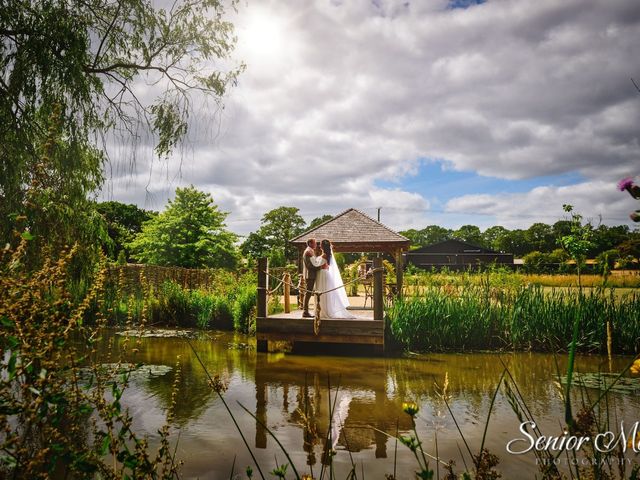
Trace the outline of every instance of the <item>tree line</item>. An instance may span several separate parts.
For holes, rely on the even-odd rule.
[[[307,224],[297,207],[281,206],[265,213],[257,230],[250,233],[243,241],[227,228],[225,221],[228,213],[220,210],[210,195],[191,186],[177,189],[175,197],[164,211],[159,213],[112,201],[97,204],[96,209],[106,223],[107,239],[103,244],[104,251],[114,260],[193,268],[203,267],[236,268],[244,261],[250,263],[261,257],[269,257],[271,266],[282,266],[296,262],[297,249],[290,244],[290,240],[332,218],[329,214],[315,218]],[[571,233],[572,220],[566,219],[550,225],[538,222],[525,229],[508,229],[502,226],[492,226],[483,231],[476,225],[464,225],[457,229],[449,229],[436,225],[430,225],[422,229],[411,229],[399,232],[410,240],[412,250],[450,239],[458,239],[474,245],[523,257],[528,265],[556,264],[566,261],[568,256],[560,240]],[[631,229],[625,225],[611,226],[584,224],[590,240],[586,256],[610,263],[626,258],[640,263],[640,231]]]
[[[474,245],[501,252],[510,253],[517,257],[523,257],[531,263],[560,263],[568,259],[560,240],[571,233],[572,220],[560,220],[551,225],[539,222],[534,223],[526,229],[508,229],[502,226],[492,226],[483,231],[476,225],[464,225],[457,229],[449,229],[436,225],[429,225],[422,229],[411,229],[399,232],[411,241],[411,248],[419,248],[450,239],[458,239]],[[596,258],[608,253],[608,258],[629,258],[640,263],[640,229],[631,230],[627,225],[608,226],[603,224],[596,226],[586,222],[585,227],[589,231],[590,245],[585,255],[590,258]]]

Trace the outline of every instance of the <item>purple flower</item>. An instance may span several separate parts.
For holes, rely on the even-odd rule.
[[[618,188],[621,192],[622,191],[630,189],[633,185],[633,178],[631,177],[626,177],[618,182]]]

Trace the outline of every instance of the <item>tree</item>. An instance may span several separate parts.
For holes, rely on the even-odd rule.
[[[615,247],[629,238],[630,231],[628,226],[624,225],[615,226],[599,225],[594,231],[593,241],[594,245],[593,251],[589,252],[589,256],[596,256],[601,253],[615,248]]]
[[[421,245],[425,246],[441,242],[452,238],[452,231],[449,229],[435,225],[430,225],[421,230],[422,241]]]
[[[430,225],[420,230],[412,229],[400,232],[399,233],[407,238],[411,241],[413,247],[422,247],[438,243],[451,238],[452,236],[452,231],[443,227],[435,225]]]
[[[186,135],[194,92],[219,103],[229,85],[235,82],[242,67],[231,68],[224,72],[211,67],[215,61],[227,59],[235,44],[232,25],[224,19],[224,4],[215,0],[176,0],[169,9],[157,7],[150,0],[90,1],[35,0],[31,1],[14,1],[0,10],[0,156],[0,240],[9,242],[11,231],[22,228],[17,218],[25,216],[30,205],[29,191],[41,187],[35,180],[39,173],[53,168],[66,173],[59,180],[81,185],[84,192],[95,191],[101,182],[104,153],[97,148],[97,141],[121,134],[128,139],[137,139],[150,131],[158,156],[166,155]],[[55,156],[43,155],[40,146],[52,149],[49,132],[52,117],[56,123],[55,131],[59,132]],[[159,93],[154,99],[152,95],[140,96],[134,86],[142,81],[156,85]],[[73,219],[74,204],[62,198],[60,205]],[[36,219],[27,217],[33,227]]]
[[[509,232],[505,227],[501,226],[493,226],[488,228],[482,233],[483,245],[494,250],[500,250],[501,239]]]
[[[286,262],[291,262],[295,259],[296,251],[295,247],[289,244],[290,240],[303,232],[305,225],[305,221],[299,214],[299,209],[295,207],[291,207],[281,206],[264,214],[261,221],[261,226],[258,232],[266,241],[269,248],[281,252]]]
[[[477,246],[481,246],[483,242],[482,234],[480,229],[476,226],[472,225],[463,225],[457,230],[452,233],[453,237]]]
[[[333,216],[328,214],[313,219],[310,224],[309,223],[308,229],[312,229],[320,225],[333,218]]]
[[[505,232],[503,236],[496,240],[498,249],[503,252],[512,253],[517,256],[525,255],[529,250],[525,235],[525,231],[520,229],[516,229]]]
[[[142,230],[128,246],[131,250],[133,257],[144,263],[168,266],[178,266],[190,268],[209,267],[217,267],[232,268],[236,266],[238,258],[235,245],[236,235],[226,230],[224,221],[228,214],[219,210],[210,195],[191,186],[186,188],[177,188],[174,200],[169,202],[166,210],[143,224]]]
[[[104,222],[94,209],[92,199],[103,180],[101,153],[83,143],[73,142],[64,135],[60,109],[55,107],[48,118],[43,120],[46,129],[42,138],[36,148],[37,161],[33,163],[33,169],[19,188],[3,189],[3,179],[0,171],[0,213],[3,219],[0,223],[0,239],[3,245],[13,243],[21,237],[17,233],[22,231],[22,237],[32,239],[32,246],[26,253],[24,260],[30,267],[37,268],[44,253],[51,255],[67,249],[77,242],[78,247],[70,266],[73,271],[71,278],[75,280],[91,271],[98,250],[97,245],[109,240]],[[18,200],[10,195],[3,197],[8,191],[17,196]],[[5,129],[0,128],[0,137]]]
[[[545,264],[548,263],[548,255],[542,252],[538,251],[533,251],[526,254],[523,258],[524,264],[528,272],[535,273],[541,272]]]
[[[617,249],[622,256],[627,256],[632,257],[640,266],[640,239],[636,238],[631,238],[622,243],[618,245]]]
[[[553,250],[556,244],[553,228],[547,224],[538,222],[531,225],[525,232],[525,238],[529,245],[531,251],[549,252]]]
[[[552,229],[556,242],[556,246],[561,247],[560,238],[571,233],[571,229],[572,223],[568,220],[564,219],[556,222],[552,225]]]
[[[127,257],[125,250],[125,244],[130,243],[133,239],[135,235],[141,231],[143,223],[149,220],[158,213],[138,208],[135,204],[126,204],[115,201],[100,202],[96,205],[96,209],[106,221],[108,234],[111,242],[107,249],[112,259],[118,258],[121,252]]]
[[[563,207],[564,211],[571,214],[571,221],[570,233],[561,237],[560,242],[562,246],[567,252],[570,257],[576,262],[576,266],[578,278],[578,285],[581,293],[582,292],[581,275],[581,269],[585,262],[587,254],[593,246],[592,237],[593,239],[593,233],[591,225],[587,223],[583,225],[581,215],[574,212],[572,205],[565,204]]]
[[[267,239],[258,232],[251,232],[242,244],[240,248],[241,252],[244,256],[254,260],[259,258],[268,256],[270,248]]]

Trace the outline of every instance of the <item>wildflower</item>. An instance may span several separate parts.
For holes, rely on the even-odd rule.
[[[618,189],[621,191],[629,190],[633,185],[633,178],[631,177],[626,177],[618,182]]]
[[[630,372],[633,374],[637,375],[640,374],[640,358],[638,359],[636,359],[630,368]]]
[[[403,411],[412,417],[415,417],[419,410],[419,406],[414,402],[403,402]]]
[[[640,432],[637,432],[635,436],[636,437],[630,437],[627,442],[627,448],[632,449],[635,451],[638,451],[635,449],[640,449]]]
[[[301,480],[314,480],[312,476],[309,474],[303,474],[301,478]]]

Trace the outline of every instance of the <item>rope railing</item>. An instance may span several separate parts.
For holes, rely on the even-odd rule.
[[[370,277],[375,273],[382,271],[386,271],[384,267],[378,267],[368,271],[364,274],[356,277],[333,288],[323,291],[311,290],[307,289],[301,285],[302,276],[299,277],[298,284],[294,287],[305,294],[309,293],[313,295],[315,300],[314,329],[314,334],[318,336],[320,327],[320,316],[321,312],[320,301],[320,297],[325,294],[344,288],[348,285],[358,282]],[[279,283],[273,289],[267,288],[266,293],[267,297],[271,296],[282,286],[286,284],[290,287],[294,286],[292,282],[285,279],[290,274],[286,272],[282,274],[282,279],[272,275],[267,271],[263,270],[259,272],[263,274],[269,279],[275,279]]]

